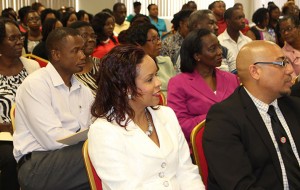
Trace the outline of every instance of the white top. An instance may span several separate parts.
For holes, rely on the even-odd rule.
[[[237,42],[236,42],[232,39],[231,38],[227,32],[227,28],[225,31],[218,36],[218,39],[221,45],[226,47],[227,48],[232,52],[234,58],[236,59],[239,51],[244,45],[252,41],[250,38],[242,34],[242,32],[240,32],[240,35]]]
[[[91,119],[90,108],[91,104],[94,98],[90,90],[79,82],[78,82],[74,76],[71,78],[72,88],[67,87],[58,73],[51,63],[49,62],[46,67],[40,69],[27,77],[20,86],[17,91],[16,100],[16,115],[15,120],[16,130],[13,136],[14,149],[13,153],[17,161],[24,155],[33,151],[43,151],[59,149],[67,145],[56,142],[56,140],[72,134],[81,129],[87,128],[90,124],[90,117]]]
[[[157,110],[148,109],[152,116],[155,128],[159,139],[160,148],[136,125],[131,121],[128,125],[126,130],[114,122],[109,122],[105,119],[99,118],[91,125],[88,136],[89,142],[88,146],[90,159],[97,173],[100,177],[102,181],[103,190],[183,190],[187,189],[192,190],[204,190],[205,188],[202,182],[197,166],[193,165],[191,161],[189,148],[174,112],[171,108],[162,106]]]

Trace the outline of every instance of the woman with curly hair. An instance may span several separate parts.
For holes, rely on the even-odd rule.
[[[167,107],[163,106],[158,107],[161,82],[157,76],[158,68],[154,61],[142,48],[132,45],[119,45],[111,50],[102,60],[97,80],[98,84],[98,89],[95,101],[92,107],[92,115],[98,119],[91,125],[88,136],[89,142],[88,147],[89,151],[89,155],[97,173],[102,181],[102,186],[104,190],[111,189],[160,189],[167,187],[173,190],[187,189],[192,190],[204,190],[204,186],[196,166],[192,164],[188,146],[173,110]]]
[[[94,57],[101,58],[106,54],[114,47],[118,45],[118,41],[116,37],[115,37],[113,33],[115,25],[115,20],[113,16],[107,12],[100,12],[95,15],[91,23],[92,26],[97,36],[96,43],[96,47],[92,55]]]

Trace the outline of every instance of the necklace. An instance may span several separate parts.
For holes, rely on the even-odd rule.
[[[147,108],[145,108],[145,113],[148,125],[148,128],[146,132],[145,132],[148,137],[150,137],[153,132],[153,126],[148,114]]]

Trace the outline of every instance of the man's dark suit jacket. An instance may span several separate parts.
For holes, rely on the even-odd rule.
[[[204,151],[208,165],[209,171],[208,190],[234,190],[255,190],[261,189],[272,190],[283,190],[283,180],[279,160],[273,143],[266,127],[255,105],[243,87],[238,87],[230,97],[222,102],[214,105],[207,114],[206,127],[204,132],[203,141]],[[299,153],[300,153],[300,99],[293,97],[287,96],[278,99],[278,104],[283,115],[289,127]]]

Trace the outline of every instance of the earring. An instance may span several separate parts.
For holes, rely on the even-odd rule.
[[[132,98],[132,95],[130,94],[127,95],[129,100],[133,99]]]

